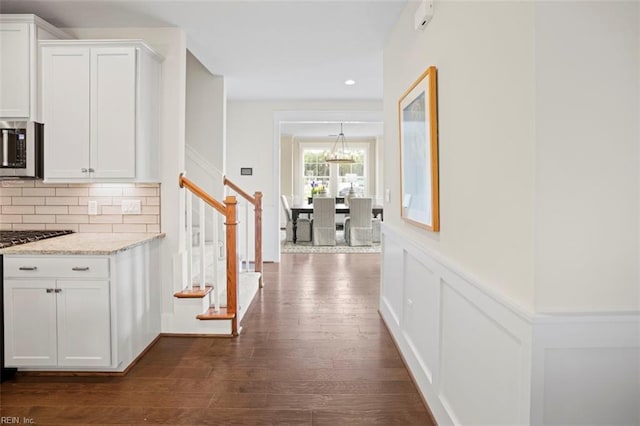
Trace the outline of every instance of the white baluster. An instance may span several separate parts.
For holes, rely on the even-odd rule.
[[[188,260],[187,265],[187,269],[188,289],[192,290],[193,286],[192,263],[192,259],[193,227],[193,211],[192,207],[193,203],[193,195],[188,191],[186,198],[186,210],[187,245],[187,256]]]
[[[200,199],[199,220],[199,231],[200,239],[199,237],[200,247],[200,271],[201,277],[200,284],[200,288],[204,291],[206,284],[206,266],[205,239],[206,231],[205,224],[206,220],[205,211],[205,201],[202,199]]]
[[[222,284],[219,279],[219,261],[218,263],[219,255],[218,240],[219,234],[218,229],[219,225],[218,221],[219,219],[217,214],[215,210],[211,209],[213,213],[213,257],[214,297],[214,311],[219,313],[220,303],[220,292]]]
[[[244,206],[245,208],[245,223],[244,227],[245,237],[245,271],[249,272],[249,203],[250,202],[246,201]]]

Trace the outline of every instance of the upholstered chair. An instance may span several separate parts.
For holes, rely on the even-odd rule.
[[[372,246],[372,198],[354,198],[350,200],[349,211],[350,209],[349,217],[345,218],[344,234],[346,243],[351,246]]]
[[[335,209],[335,198],[313,198],[313,212],[312,235],[313,245],[329,246],[336,246]]]
[[[296,240],[299,242],[311,242],[311,221],[310,219],[298,217],[297,222],[297,229]],[[285,195],[281,195],[281,200],[283,208],[287,217],[287,221],[285,229],[286,237],[286,242],[293,242],[293,228],[292,215],[291,210],[289,206],[288,201]]]

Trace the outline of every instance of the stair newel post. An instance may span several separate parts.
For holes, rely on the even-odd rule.
[[[238,336],[237,294],[238,275],[237,252],[237,201],[235,196],[226,196],[224,202],[226,206],[225,214],[226,222],[226,245],[227,285],[227,313],[234,314],[232,321],[232,335]]]
[[[206,261],[205,238],[206,232],[205,221],[206,223],[205,208],[206,203],[204,199],[200,199],[199,208],[199,231],[200,239],[199,237],[200,253],[200,288],[205,290],[206,284]]]
[[[255,264],[254,271],[260,273],[259,284],[259,288],[264,288],[262,270],[263,270],[262,249],[262,192],[255,192],[254,194],[255,202],[254,207],[255,215],[254,213],[255,227]]]

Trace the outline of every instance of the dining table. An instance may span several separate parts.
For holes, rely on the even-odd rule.
[[[313,203],[305,203],[303,204],[295,205],[291,207],[292,218],[293,226],[293,242],[296,243],[296,228],[298,217],[302,214],[306,214],[310,217],[313,213]],[[348,205],[343,203],[335,205],[335,214],[349,214],[350,210]],[[372,216],[375,218],[380,217],[381,220],[383,220],[383,206],[379,205],[372,205]]]

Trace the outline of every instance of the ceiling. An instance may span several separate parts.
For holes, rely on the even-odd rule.
[[[281,134],[292,135],[301,138],[335,140],[340,130],[340,123],[336,122],[290,122],[281,124]],[[343,132],[347,141],[356,139],[369,138],[383,134],[383,126],[381,122],[343,122]]]
[[[40,0],[0,0],[0,13],[34,13],[58,27],[181,27],[186,31],[189,49],[211,72],[225,77],[229,99],[236,100],[284,99],[297,100],[382,100],[382,51],[389,32],[400,14],[407,0],[349,0],[227,1],[205,0],[187,1],[153,0],[136,1],[116,0]],[[348,79],[357,80],[355,85],[347,86],[343,83]]]

